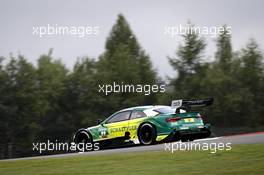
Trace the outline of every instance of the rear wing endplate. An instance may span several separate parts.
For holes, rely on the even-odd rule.
[[[215,99],[211,98],[207,98],[207,99],[191,100],[179,99],[181,100],[173,100],[171,104],[171,107],[174,108],[178,108],[184,106],[184,107],[199,106],[208,106],[213,104],[213,100]]]

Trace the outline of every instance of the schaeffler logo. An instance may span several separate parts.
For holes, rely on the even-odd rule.
[[[82,153],[82,152],[94,150],[99,150],[99,143],[81,143],[75,144],[74,142],[68,143],[58,142],[57,140],[54,142],[47,140],[47,142],[44,142],[32,143],[33,148],[31,149],[34,151],[36,151],[40,153],[41,154],[48,151],[56,151],[71,152],[75,152],[77,151]]]

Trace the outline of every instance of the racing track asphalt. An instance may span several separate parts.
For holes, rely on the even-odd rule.
[[[164,144],[159,144],[147,146],[139,146],[139,145],[127,147],[111,149],[100,150],[98,151],[94,151],[82,153],[70,153],[53,155],[45,156],[25,157],[23,158],[7,159],[1,160],[0,161],[7,161],[22,160],[37,159],[41,159],[59,157],[81,156],[98,155],[114,154],[118,153],[139,152],[154,151],[158,151],[165,150],[165,144],[163,143]],[[254,133],[235,135],[227,136],[210,138],[204,139],[196,140],[193,142],[205,143],[209,143],[207,144],[214,143],[231,143],[232,145],[243,144],[249,144],[264,143],[264,132],[256,132],[258,133]]]

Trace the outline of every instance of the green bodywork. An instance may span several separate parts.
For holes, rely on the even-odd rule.
[[[138,111],[143,112],[149,109],[154,106],[148,107],[139,107],[131,108],[119,111],[112,115],[100,124],[96,126],[87,128],[86,131],[88,131],[95,142],[98,141],[108,140],[118,138],[124,138],[128,133],[129,137],[129,140],[133,141],[136,143],[138,139],[138,128],[144,123],[148,123],[152,124],[155,128],[157,137],[156,136],[156,141],[161,141],[166,138],[175,133],[184,131],[188,132],[199,133],[203,129],[209,129],[208,125],[204,125],[202,118],[196,116],[201,115],[197,112],[192,112],[173,114],[166,114],[146,115],[145,117],[133,119],[111,123],[107,123],[107,120],[120,112],[131,111]],[[171,122],[165,121],[169,118],[176,118],[175,117],[182,118],[177,121]]]

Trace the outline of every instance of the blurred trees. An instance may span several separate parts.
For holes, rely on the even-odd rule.
[[[141,48],[137,41],[136,36],[132,32],[127,22],[123,16],[119,14],[116,24],[114,25],[106,42],[105,51],[99,58],[97,65],[97,71],[96,78],[98,84],[113,84],[113,82],[120,84],[126,84],[130,85],[145,84],[151,85],[156,84],[156,74],[152,67],[152,63],[151,63],[149,58]],[[155,103],[155,94],[152,94],[145,96],[144,93],[124,93],[120,94],[116,93],[112,93],[107,98],[103,97],[100,105],[108,109],[106,113],[110,111],[113,112],[117,109],[121,109],[128,106],[151,104]],[[101,97],[103,94],[100,94]]]
[[[264,102],[264,79],[263,60],[263,56],[255,40],[251,39],[250,39],[245,48],[243,48],[240,55],[241,59],[240,69],[239,73],[240,73],[238,77],[241,82],[241,86],[248,89],[248,94],[243,95],[247,97],[246,102],[243,107],[243,115],[247,116],[248,125],[249,124],[252,126],[258,126],[261,122],[263,125],[264,121],[263,114],[264,110],[263,106]]]
[[[171,65],[178,74],[174,77],[170,77],[169,84],[172,90],[157,94],[144,95],[144,93],[111,93],[107,95],[99,91],[99,85],[114,84],[112,83],[134,85],[154,85],[164,81],[158,79],[149,57],[141,47],[124,16],[119,15],[117,21],[113,27],[107,39],[104,52],[96,60],[88,57],[78,59],[74,66],[73,70],[68,70],[62,62],[52,57],[52,50],[47,54],[41,55],[35,66],[27,61],[21,54],[15,57],[10,54],[10,58],[0,58],[0,147],[0,158],[32,155],[32,142],[41,141],[71,141],[73,133],[80,128],[95,125],[98,118],[103,119],[116,111],[127,107],[160,103],[170,105],[171,100],[184,98],[189,99],[197,98],[214,97],[215,101],[213,106],[201,109],[206,115],[206,120],[215,126],[226,127],[260,127],[264,125],[264,119],[262,115],[264,111],[264,86],[263,55],[257,43],[252,38],[241,51],[234,52],[232,48],[231,35],[225,31],[219,35],[216,41],[217,48],[214,60],[210,62],[206,61],[207,56],[203,54],[206,47],[206,41],[194,32],[183,35],[183,41],[176,50],[176,56],[167,58]]]
[[[172,65],[173,69],[177,71],[178,72],[178,76],[173,78],[171,82],[174,87],[175,92],[175,96],[179,98],[187,98],[195,96],[200,93],[200,79],[203,75],[203,71],[206,69],[207,65],[204,65],[201,61],[206,44],[204,40],[197,34],[190,31],[190,27],[189,30],[186,34],[182,36],[183,38],[183,44],[180,44],[179,47],[176,52],[176,58],[168,58],[171,65]],[[189,23],[188,25],[191,27],[194,25]],[[191,88],[186,88],[188,87],[193,87]]]
[[[207,114],[205,119],[215,126],[226,127],[241,127],[245,126],[250,127],[260,127],[264,125],[262,116],[263,106],[263,101],[264,97],[263,92],[263,56],[257,44],[254,40],[250,40],[246,47],[237,52],[232,51],[231,35],[226,31],[226,27],[224,25],[225,31],[218,36],[216,42],[217,50],[213,62],[205,62],[205,58],[200,56],[205,46],[204,41],[195,33],[190,33],[182,36],[184,44],[178,47],[176,58],[169,58],[169,61],[172,66],[178,73],[177,77],[172,78],[171,83],[175,90],[174,92],[170,93],[169,98],[175,97],[178,98],[180,97],[190,99],[197,98],[214,97],[215,101],[213,107],[201,109]]]
[[[0,157],[16,157],[31,154],[33,142],[45,142],[48,140],[55,142],[72,141],[73,134],[77,129],[95,125],[98,118],[103,119],[118,110],[128,107],[147,104],[154,104],[157,100],[155,94],[144,95],[144,92],[140,93],[111,93],[107,95],[99,91],[99,85],[112,85],[114,82],[120,85],[130,85],[145,84],[152,85],[156,84],[156,73],[153,68],[149,57],[140,46],[123,15],[119,15],[116,23],[113,27],[107,39],[104,53],[96,60],[87,57],[78,59],[72,71],[69,71],[60,60],[57,60],[52,57],[52,50],[47,54],[41,55],[35,67],[20,55],[16,58],[11,55],[10,58],[1,58],[0,63],[0,111],[1,145]],[[7,64],[3,64],[2,59],[10,60]]]
[[[43,55],[38,59],[37,70],[36,72],[37,76],[38,94],[39,98],[38,101],[42,107],[40,111],[40,115],[38,120],[39,124],[39,128],[38,139],[41,140],[45,140],[49,139],[51,140],[62,139],[65,135],[65,133],[70,134],[69,131],[71,129],[68,122],[68,115],[65,108],[66,101],[64,101],[64,96],[67,96],[67,83],[66,85],[68,71],[62,63],[58,60],[54,60],[51,55],[52,51],[50,51],[47,55]]]
[[[32,151],[29,149],[32,145],[31,140],[35,135],[34,134],[38,129],[37,121],[37,117],[41,108],[40,104],[38,102],[38,92],[36,70],[33,65],[27,62],[25,58],[20,54],[17,59],[11,56],[10,60],[1,71],[1,85],[0,112],[1,116],[0,120],[1,126],[1,144],[1,153],[5,155],[12,156],[21,156],[26,153],[30,153]]]

